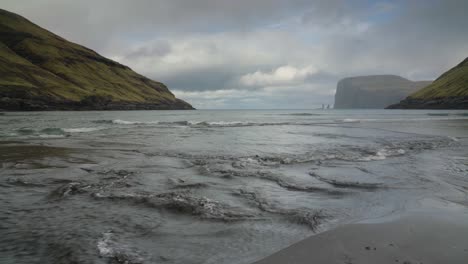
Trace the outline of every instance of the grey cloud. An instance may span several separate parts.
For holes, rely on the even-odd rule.
[[[4,0],[1,7],[25,16],[49,29],[77,42],[102,51],[108,42],[116,38],[124,38],[129,35],[135,35],[141,38],[155,37],[161,34],[173,34],[179,32],[216,32],[235,29],[243,29],[248,30],[252,27],[276,21],[310,7],[314,3],[307,0],[291,0],[287,1],[279,0],[199,0],[195,1],[177,0],[141,0],[137,1],[119,0],[102,0],[98,1],[90,0],[40,0],[32,1]]]
[[[234,73],[223,67],[224,68],[218,68],[196,69],[189,71],[176,73],[172,75],[161,78],[158,76],[154,76],[154,79],[158,79],[162,81],[167,84],[171,88],[183,91],[195,91],[218,90],[233,89],[228,85],[232,80]]]
[[[131,51],[124,55],[124,59],[127,60],[133,60],[138,59],[142,57],[160,57],[166,55],[171,52],[171,48],[170,44],[166,41],[158,41],[158,42],[151,44],[153,45],[139,47],[134,50]]]

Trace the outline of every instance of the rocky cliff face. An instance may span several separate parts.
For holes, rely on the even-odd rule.
[[[397,104],[392,105],[387,108],[392,109],[468,109],[468,58],[456,66],[443,74],[430,85],[412,94]]]
[[[102,110],[123,109],[127,110],[138,109],[193,109],[191,105],[175,97],[164,84],[149,79],[133,71],[128,67],[106,58],[89,49],[66,40],[36,25],[19,15],[0,9],[0,109],[7,110]]]
[[[376,75],[372,76],[364,76],[345,78],[338,82],[335,98],[335,109],[383,109],[389,105],[399,101],[414,92],[431,83],[432,82],[426,81],[414,82],[398,76],[392,75]]]

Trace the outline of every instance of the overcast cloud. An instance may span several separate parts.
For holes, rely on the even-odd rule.
[[[468,56],[468,19],[465,13],[468,8],[468,0],[414,0],[410,1],[360,0],[239,0],[235,1],[229,0],[80,0],[1,0],[1,8],[21,14],[36,23],[70,40],[91,48],[104,55],[129,66],[138,72],[167,84],[177,96],[188,101],[198,108],[315,108],[323,103],[332,104],[337,81],[347,76],[378,74],[394,74],[415,80],[433,79]]]

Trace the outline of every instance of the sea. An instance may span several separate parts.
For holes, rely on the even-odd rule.
[[[67,112],[0,112],[0,264],[27,263],[88,263],[249,264],[305,238],[347,224],[397,216],[405,212],[445,209],[468,212],[468,112],[433,110],[198,110],[194,111],[99,111]]]

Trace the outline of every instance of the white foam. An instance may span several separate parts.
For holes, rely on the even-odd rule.
[[[37,136],[40,138],[64,138],[65,136],[66,135],[61,135],[45,134],[41,134]],[[30,137],[36,137],[34,136],[27,136]]]
[[[157,121],[146,121],[148,122],[140,121],[130,121],[118,119],[114,120],[112,120],[113,125],[114,124],[125,125],[137,125],[154,124],[159,124],[159,122]]]
[[[113,255],[114,251],[114,250],[110,244],[111,244],[111,240],[112,234],[111,232],[105,232],[107,233],[103,233],[103,237],[98,241],[97,246],[98,250],[100,255],[104,257],[109,257]]]
[[[117,124],[127,125],[131,125],[141,123],[141,122],[128,121],[117,119],[115,120],[113,120],[112,123]]]
[[[216,125],[223,126],[240,125],[245,125],[250,124],[246,122],[232,121],[231,122],[225,121],[219,121],[217,122],[208,122],[208,124],[216,126]]]
[[[204,121],[188,121],[187,123],[191,126],[230,126],[242,124],[242,122],[233,121],[227,122],[229,121],[210,121],[212,122]]]
[[[358,123],[362,121],[358,119],[357,119],[343,119],[343,122],[346,123]]]
[[[361,158],[361,160],[366,161],[379,160],[383,160],[387,158],[388,157],[404,155],[407,152],[403,149],[392,149],[384,148],[382,149],[381,149],[374,155],[369,156]]]
[[[65,132],[70,133],[83,133],[96,131],[104,129],[103,127],[86,127],[84,128],[71,128],[63,129]]]

